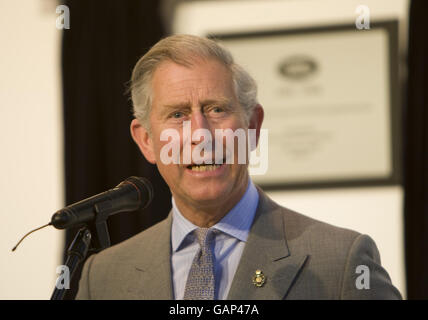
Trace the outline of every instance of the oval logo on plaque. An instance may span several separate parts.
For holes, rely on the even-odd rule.
[[[278,68],[279,73],[283,76],[290,79],[295,80],[302,80],[307,78],[312,75],[317,71],[318,67],[316,61],[312,58],[302,55],[295,55],[297,56],[292,56],[285,59],[279,63]]]

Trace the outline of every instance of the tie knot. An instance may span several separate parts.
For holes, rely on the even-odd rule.
[[[199,228],[195,230],[195,234],[199,244],[201,247],[202,248],[207,246],[212,240],[215,233],[215,230],[208,228]]]

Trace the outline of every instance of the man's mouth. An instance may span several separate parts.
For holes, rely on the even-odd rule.
[[[220,164],[216,164],[213,158],[212,162],[214,163],[210,164],[194,164],[194,163],[187,166],[185,167],[188,169],[195,172],[199,172],[214,171],[221,167],[225,164],[226,158],[223,158],[221,163]]]
[[[191,165],[187,166],[187,168],[193,171],[200,172],[209,171],[213,171],[221,167],[223,165],[217,164],[202,164],[200,165]]]

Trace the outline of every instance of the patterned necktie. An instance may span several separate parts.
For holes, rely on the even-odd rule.
[[[187,280],[183,300],[214,300],[215,284],[213,266],[213,257],[211,245],[215,234],[214,231],[207,228],[201,228],[194,230],[200,247],[193,260]]]

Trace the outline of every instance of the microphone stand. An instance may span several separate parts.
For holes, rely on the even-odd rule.
[[[91,233],[87,227],[82,227],[77,233],[73,241],[67,251],[67,258],[65,263],[66,269],[64,270],[69,270],[69,279],[65,279],[70,283],[77,269],[81,262],[85,259],[88,252],[92,237]],[[50,300],[63,300],[66,292],[67,288],[60,286],[61,280],[60,276],[57,281],[56,286]]]
[[[86,225],[78,231],[67,251],[67,258],[65,263],[66,271],[68,269],[69,279],[65,279],[70,283],[78,267],[82,261],[84,261],[91,245],[92,238],[94,241],[92,251],[98,252],[110,246],[110,239],[106,221],[110,214],[110,206],[108,202],[102,202],[94,205],[95,217],[95,221],[89,225]],[[61,285],[61,277],[59,277],[56,284],[54,291],[51,297],[51,300],[63,300],[67,289]],[[96,235],[94,239],[92,237],[91,229]]]

